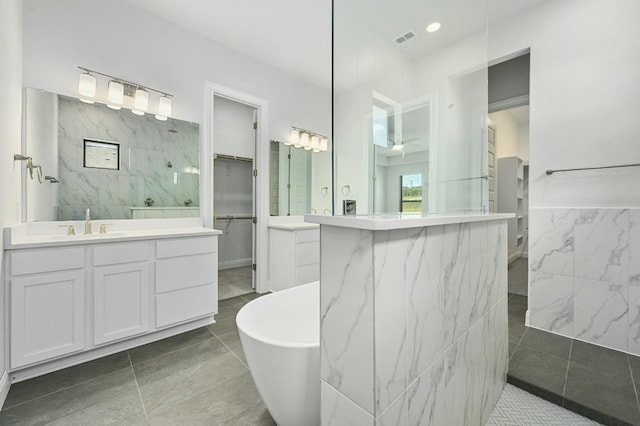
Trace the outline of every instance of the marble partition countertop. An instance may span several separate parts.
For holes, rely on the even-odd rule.
[[[204,227],[200,218],[180,218],[175,219],[120,220],[101,221],[92,221],[93,234],[83,235],[85,221],[41,222],[25,223],[3,228],[4,249],[19,249],[79,245],[102,243],[195,236],[218,235],[223,233],[219,230]],[[66,230],[69,225],[74,225],[76,235],[66,236]],[[102,224],[108,225],[106,233],[100,235],[99,230]]]
[[[378,214],[347,216],[305,215],[304,221],[324,225],[370,230],[388,230],[445,225],[451,224],[477,222],[506,219],[515,217],[514,213],[500,213],[480,214],[476,213],[462,214]]]

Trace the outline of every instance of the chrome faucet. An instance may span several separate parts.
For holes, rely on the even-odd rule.
[[[92,234],[92,226],[90,216],[90,210],[91,209],[87,208],[85,214],[85,229],[84,234]]]

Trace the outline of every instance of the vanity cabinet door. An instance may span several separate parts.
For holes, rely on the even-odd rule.
[[[82,350],[84,346],[84,270],[73,270],[30,275],[11,278],[11,365],[12,369]]]
[[[149,269],[148,262],[135,262],[131,263],[98,267],[94,267],[94,344],[98,345],[147,332],[149,328]]]

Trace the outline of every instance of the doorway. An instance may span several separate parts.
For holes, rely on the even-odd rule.
[[[257,108],[219,95],[214,95],[214,109],[213,113],[214,127],[214,151],[213,202],[214,227],[224,232],[218,238],[218,289],[219,301],[254,292],[256,287],[254,270],[256,250],[256,235],[254,219],[256,215],[256,184],[254,175],[256,151]]]
[[[510,59],[500,62],[489,67],[489,118],[488,135],[490,151],[489,158],[495,156],[495,211],[505,213],[514,213],[515,217],[508,219],[507,240],[509,261],[508,278],[508,292],[521,296],[528,296],[528,188],[529,166],[529,85],[530,61],[529,52],[525,51]],[[490,178],[493,171],[489,170]]]

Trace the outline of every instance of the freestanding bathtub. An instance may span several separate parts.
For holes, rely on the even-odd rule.
[[[319,425],[320,421],[319,303],[319,282],[316,281],[260,297],[246,304],[237,314],[236,320],[243,349],[255,384],[269,412],[279,426]]]

